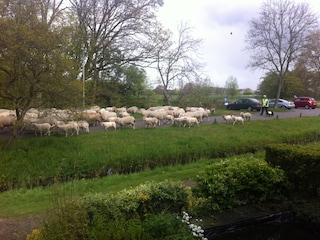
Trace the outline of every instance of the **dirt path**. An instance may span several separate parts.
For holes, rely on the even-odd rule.
[[[25,240],[27,235],[27,234],[31,234],[33,229],[36,229],[40,227],[42,220],[40,215],[35,215],[31,216],[18,218],[0,218],[0,240]]]

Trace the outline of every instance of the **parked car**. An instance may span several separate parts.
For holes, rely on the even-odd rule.
[[[289,101],[284,99],[278,99],[278,107],[284,109],[290,109],[295,108],[295,105],[293,101]],[[269,106],[270,108],[274,108],[275,104],[275,99],[271,99],[269,102]]]
[[[301,96],[303,97],[298,97],[294,100],[295,108],[302,107],[304,107],[306,109],[311,109],[309,108],[315,109],[317,107],[317,103],[315,99],[311,97]]]
[[[236,110],[245,109],[249,111],[254,111],[252,110],[260,111],[261,109],[261,103],[258,99],[252,98],[243,98],[239,99],[233,103],[230,103],[225,107],[229,110]]]

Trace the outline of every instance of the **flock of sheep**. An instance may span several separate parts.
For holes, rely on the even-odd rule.
[[[233,123],[233,125],[238,122],[244,124],[244,121],[246,121],[250,120],[252,116],[251,113],[247,112],[242,112],[241,111],[240,116],[230,115],[223,115],[223,118],[225,122],[229,122]]]
[[[21,131],[27,130],[34,131],[35,135],[51,135],[52,132],[63,132],[65,136],[72,135],[90,131],[89,126],[100,126],[107,130],[112,129],[114,130],[129,127],[136,130],[136,120],[133,114],[141,114],[145,128],[154,128],[161,125],[177,125],[183,127],[199,126],[200,123],[206,120],[209,121],[209,117],[215,109],[210,110],[200,107],[190,107],[184,108],[169,106],[150,107],[149,109],[138,108],[134,106],[129,108],[123,107],[119,108],[113,107],[101,108],[96,106],[83,111],[78,111],[66,109],[50,109],[40,110],[32,108],[28,110],[24,117],[22,125],[20,128]],[[16,116],[14,110],[0,109],[0,131],[5,128],[14,126],[16,123]],[[231,115],[222,116],[226,122],[233,122],[234,125],[237,122],[244,122],[244,120],[250,120],[252,114],[248,113],[241,113],[241,116],[236,117]]]

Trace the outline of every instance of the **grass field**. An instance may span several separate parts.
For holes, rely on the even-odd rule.
[[[246,158],[252,157],[260,159],[264,159],[264,146],[270,143],[278,143],[283,142],[301,144],[318,141],[320,137],[319,117],[304,117],[302,118],[253,121],[247,122],[243,125],[236,125],[221,123],[202,125],[198,128],[185,128],[173,127],[153,129],[125,130],[84,134],[68,138],[58,136],[18,139],[11,148],[1,147],[0,175],[2,184],[6,183],[10,185],[8,191],[0,193],[0,217],[11,217],[24,216],[44,212],[50,204],[58,197],[65,197],[82,196],[90,192],[109,193],[136,186],[147,181],[161,181],[168,179],[175,181],[191,180],[208,164],[223,158],[236,156]],[[113,175],[102,177],[105,172],[112,167]],[[47,179],[48,186],[36,186],[41,183],[41,179]],[[1,146],[5,146],[5,141],[0,141]]]

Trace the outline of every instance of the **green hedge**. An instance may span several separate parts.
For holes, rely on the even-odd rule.
[[[197,176],[197,186],[194,191],[196,196],[206,198],[213,209],[220,210],[235,207],[233,206],[251,203],[259,203],[268,200],[280,200],[285,196],[283,195],[289,187],[284,172],[280,169],[269,167],[265,161],[253,159],[236,159],[230,159],[213,164],[209,166]]]
[[[314,147],[298,145],[290,144],[269,144],[266,148],[266,160],[270,165],[275,167],[279,167],[285,171],[287,176],[289,180],[294,186],[294,190],[299,192],[305,195],[316,196],[319,194],[320,182],[320,147]]]

